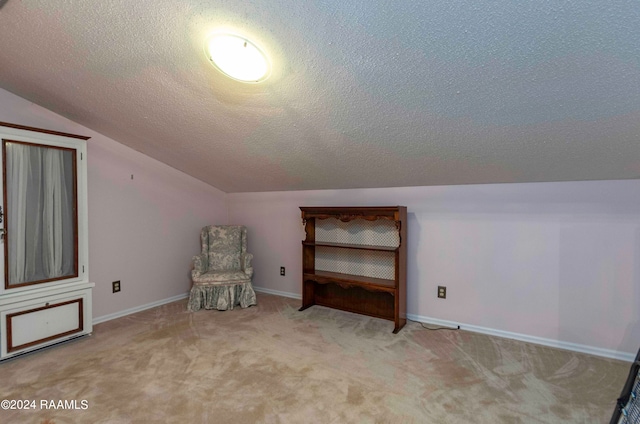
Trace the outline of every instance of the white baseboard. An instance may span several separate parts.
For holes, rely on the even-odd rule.
[[[142,311],[169,303],[184,299],[188,297],[189,292],[182,294],[165,299],[153,302],[132,308],[114,313],[95,318],[93,320],[93,325],[108,321]]]
[[[257,287],[255,286],[253,287],[256,292],[260,292],[268,294],[276,295],[284,297],[296,299],[301,300],[302,296],[299,294],[293,293],[274,290],[261,287]]]
[[[585,345],[566,342],[534,336],[472,325],[411,314],[407,314],[407,318],[411,320],[428,324],[447,327],[457,328],[458,326],[463,330],[499,337],[511,339],[562,349],[630,362],[634,361],[636,353],[629,353],[606,349]]]

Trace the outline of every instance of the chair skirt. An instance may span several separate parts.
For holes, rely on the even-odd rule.
[[[208,310],[213,309],[222,311],[227,310],[232,310],[236,305],[240,305],[241,309],[257,304],[255,292],[250,281],[246,282],[233,284],[194,284],[191,289],[188,304],[188,310],[194,312],[203,308]]]

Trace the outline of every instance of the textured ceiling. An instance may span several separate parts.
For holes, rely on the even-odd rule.
[[[227,192],[309,189],[640,178],[640,3],[636,1],[590,1],[436,0],[432,1],[258,0],[251,1],[199,0],[3,0],[0,4],[0,86]],[[260,84],[244,84],[225,77],[204,57],[204,38],[216,29],[228,29],[248,36],[267,52],[274,66],[271,78]]]

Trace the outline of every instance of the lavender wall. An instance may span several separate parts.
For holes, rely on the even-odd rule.
[[[103,317],[184,294],[189,290],[191,257],[199,252],[199,232],[202,226],[212,223],[227,223],[226,195],[221,191],[90,130],[10,93],[0,89],[0,121],[90,136],[88,143],[89,263],[89,279],[96,284],[93,294],[93,317]],[[122,280],[121,293],[112,294],[111,282],[115,280]]]
[[[297,295],[301,294],[301,241],[304,237],[298,206],[318,205],[406,205],[408,210],[408,312],[414,318],[439,323],[458,323],[470,329],[627,359],[634,356],[640,343],[640,181],[618,181],[479,185],[228,194],[229,218],[232,223],[241,223],[250,227],[249,248],[254,253],[255,285],[268,290]],[[436,299],[437,285],[447,285],[447,300]],[[286,266],[287,276],[279,276],[279,266]]]

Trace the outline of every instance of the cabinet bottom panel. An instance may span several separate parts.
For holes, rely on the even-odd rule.
[[[83,298],[58,303],[50,304],[40,307],[7,314],[6,318],[7,340],[7,354],[15,351],[73,334],[82,332],[84,328],[83,321]]]
[[[319,305],[390,320],[395,320],[395,314],[394,307],[395,299],[390,293],[369,291],[358,287],[344,288],[338,285],[337,284],[315,284],[314,291],[314,303]],[[305,284],[314,284],[308,282]]]

